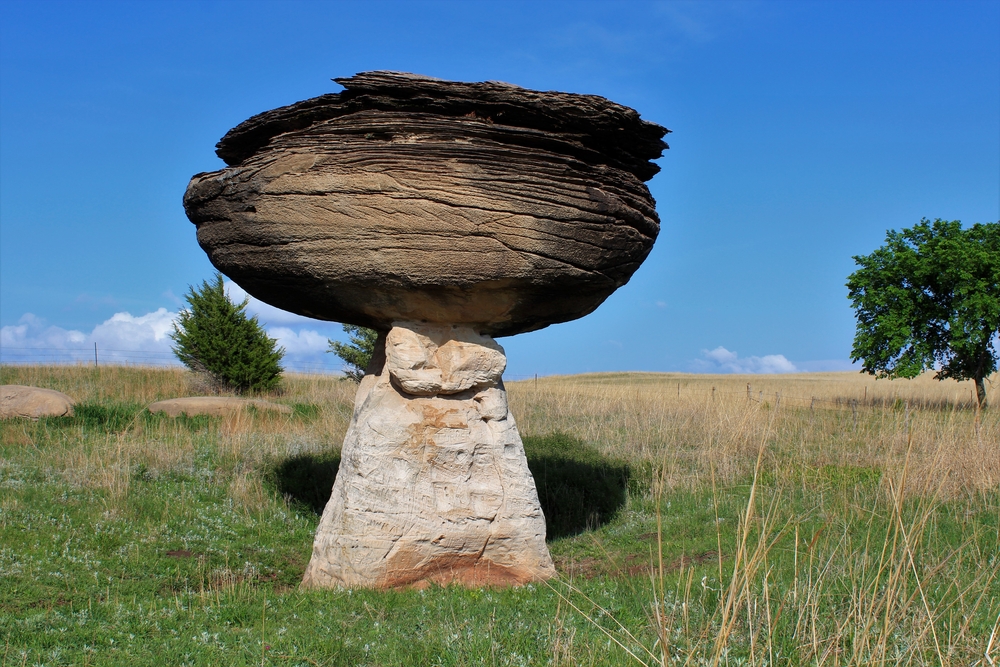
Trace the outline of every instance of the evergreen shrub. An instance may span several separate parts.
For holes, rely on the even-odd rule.
[[[249,298],[237,304],[226,295],[222,275],[217,272],[211,282],[205,280],[198,290],[192,286],[186,297],[189,307],[181,312],[171,335],[176,344],[173,349],[177,357],[191,370],[208,376],[219,388],[240,393],[269,391],[278,386],[283,369],[280,364],[285,349],[276,347],[276,341],[268,336],[255,317],[248,317],[245,311]]]

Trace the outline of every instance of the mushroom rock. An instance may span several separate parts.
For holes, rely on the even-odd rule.
[[[260,114],[231,129],[216,147],[227,168],[194,176],[184,197],[185,208],[212,263],[252,295],[274,306],[310,317],[367,326],[381,332],[373,362],[359,388],[332,496],[323,514],[304,581],[309,586],[394,586],[457,582],[472,585],[522,583],[555,574],[544,541],[544,519],[501,380],[507,359],[494,337],[529,331],[587,315],[628,280],[650,251],[660,225],[646,181],[657,172],[666,128],[641,120],[637,112],[598,96],[534,91],[499,82],[462,83],[392,72],[370,72],[335,80],[346,89]]]

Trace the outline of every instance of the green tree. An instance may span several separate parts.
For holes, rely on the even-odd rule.
[[[360,326],[344,324],[343,329],[349,336],[350,342],[346,344],[338,341],[328,340],[329,347],[328,352],[334,353],[346,363],[345,375],[356,382],[360,383],[371,360],[378,335],[377,331]]]
[[[1000,223],[977,224],[963,230],[960,221],[924,220],[910,229],[888,231],[885,244],[870,255],[853,257],[860,268],[848,277],[849,297],[856,312],[857,326],[851,360],[863,362],[863,371],[881,377],[914,377],[925,370],[937,369],[936,379],[974,380],[979,406],[986,407],[985,379],[997,369],[997,337],[1000,332]]]
[[[174,354],[191,370],[208,375],[218,386],[241,393],[272,390],[280,381],[282,370],[280,363],[285,349],[276,347],[276,341],[268,336],[255,317],[245,315],[248,297],[238,304],[231,301],[225,293],[222,275],[217,272],[211,282],[204,280],[199,290],[191,286],[186,298],[189,307],[181,311],[171,336],[176,344],[173,348]]]

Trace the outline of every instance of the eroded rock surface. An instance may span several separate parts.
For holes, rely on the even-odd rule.
[[[303,581],[304,586],[399,587],[432,583],[493,584],[520,584],[551,577],[555,573],[545,542],[544,517],[501,380],[505,359],[501,346],[465,327],[399,323],[377,345],[378,354],[359,388],[353,417],[342,449],[340,470],[316,534],[313,553]]]
[[[666,129],[642,120],[635,111],[598,96],[533,91],[500,82],[461,83],[390,72],[370,72],[335,80],[347,89],[257,115],[229,131],[216,150],[230,167],[194,176],[184,198],[186,212],[198,228],[198,240],[214,264],[251,294],[275,306],[307,316],[388,330],[393,321],[426,321],[439,324],[462,324],[489,335],[508,335],[582,317],[626,282],[650,251],[660,225],[645,181],[655,175]]]
[[[506,358],[502,348],[489,337],[478,334],[467,327],[455,326],[446,327],[415,323],[399,323],[388,333],[386,340],[387,367],[392,377],[406,394],[425,396],[440,394],[455,394],[474,388],[484,388],[498,385],[506,365]]]
[[[72,416],[74,401],[68,395],[54,390],[20,385],[1,385],[0,390],[0,419],[19,417],[34,419],[56,416]]]
[[[176,417],[182,414],[189,416],[205,415],[212,416],[225,416],[245,409],[251,406],[258,410],[274,411],[288,414],[292,413],[292,409],[287,406],[259,399],[244,399],[228,397],[207,396],[209,397],[187,397],[158,401],[149,405],[147,409],[152,413],[164,413],[171,417]]]

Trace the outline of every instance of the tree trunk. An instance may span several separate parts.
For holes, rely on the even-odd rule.
[[[975,380],[979,409],[985,409],[987,406],[987,399],[984,376],[976,374]]]

